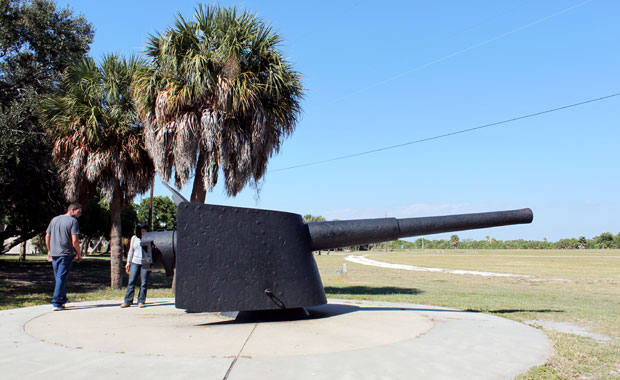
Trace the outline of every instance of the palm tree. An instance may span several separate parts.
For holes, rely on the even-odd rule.
[[[59,175],[64,184],[65,198],[72,200],[81,198],[96,188],[103,199],[110,205],[111,221],[111,288],[120,289],[122,272],[121,210],[136,194],[145,192],[149,188],[154,172],[153,164],[144,147],[144,141],[131,90],[135,72],[144,66],[144,62],[135,58],[127,60],[115,55],[105,56],[99,67],[90,57],[82,60],[69,67],[62,81],[60,94],[45,100],[43,106],[43,115],[48,124],[49,133],[53,140],[53,158],[59,169]]]
[[[300,76],[284,58],[278,47],[282,40],[267,24],[256,16],[246,12],[239,13],[233,8],[205,7],[201,5],[195,10],[194,21],[186,21],[180,14],[174,26],[163,33],[149,38],[146,51],[152,62],[152,66],[143,68],[137,75],[135,94],[140,117],[145,126],[146,145],[157,172],[166,181],[174,175],[176,186],[181,188],[195,174],[191,200],[203,203],[207,192],[217,184],[219,169],[223,170],[227,195],[236,195],[249,182],[254,183],[264,176],[268,159],[278,151],[283,139],[293,132],[301,108],[299,103],[303,95]]]

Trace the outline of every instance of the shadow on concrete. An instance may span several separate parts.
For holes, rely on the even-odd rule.
[[[365,306],[364,307],[348,304],[338,304],[335,303],[305,308],[305,313],[298,312],[302,308],[292,309],[251,311],[220,313],[220,316],[230,319],[225,321],[212,322],[198,325],[196,326],[208,326],[238,324],[269,322],[282,322],[330,318],[345,314],[357,312],[380,311],[402,311],[425,312],[472,313],[472,311],[455,310],[434,308],[397,307]]]
[[[67,305],[65,309],[62,311],[81,310],[96,309],[109,308],[116,307],[120,307],[121,303],[116,303],[112,304],[108,303],[106,304],[99,304],[81,305],[75,306]]]
[[[470,311],[466,311],[453,309],[427,308],[405,307],[393,307],[371,306],[366,306],[362,307],[348,304],[328,304],[319,306],[306,308],[310,315],[310,319],[326,318],[354,312],[383,311],[402,311],[425,312],[438,312],[461,313],[470,313]]]
[[[117,303],[94,304],[84,305],[78,305],[74,306],[68,305],[64,311],[77,310],[98,309],[103,308],[115,307],[120,308],[122,301]],[[174,301],[159,301],[149,302],[147,301],[145,309],[154,307],[169,306],[174,306]],[[139,307],[135,303],[130,307]]]
[[[519,313],[523,312],[528,313],[561,313],[565,312],[564,310],[544,309],[499,309],[497,310],[469,310],[467,311],[472,311],[489,313],[504,314]]]

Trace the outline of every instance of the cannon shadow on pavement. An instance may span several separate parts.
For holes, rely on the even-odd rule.
[[[235,318],[235,313],[221,313],[220,315],[226,318],[230,318],[230,320],[205,323],[196,326],[210,326],[267,322],[287,322],[305,320],[324,319],[357,312],[390,311],[433,312],[466,313],[476,313],[472,311],[470,311],[437,308],[409,307],[365,306],[359,306],[350,304],[331,303],[323,305],[304,308],[308,314],[301,316],[298,312],[289,317],[285,314],[279,315],[277,310],[270,310],[271,314],[261,314],[255,318],[250,315],[245,315],[240,318]]]

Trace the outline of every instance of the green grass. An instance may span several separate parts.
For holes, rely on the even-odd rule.
[[[353,252],[353,254],[368,254],[368,258],[379,261],[425,267],[523,274],[531,276],[527,278],[488,277],[437,272],[425,272],[378,268],[347,262],[347,278],[340,277],[338,272],[349,253],[316,256],[328,297],[425,304],[443,306],[488,313],[519,321],[538,319],[575,323],[612,338],[609,342],[598,342],[592,339],[543,329],[553,343],[555,352],[546,365],[532,369],[517,379],[620,379],[620,250],[559,251],[423,251],[397,252],[399,253],[371,252]]]
[[[517,380],[620,379],[620,250],[491,251],[418,250],[406,252],[354,252],[315,256],[328,297],[436,305],[488,313],[522,322],[537,319],[576,323],[613,339],[602,343],[589,338],[543,329],[554,346],[554,353],[545,365],[531,369],[527,374],[519,376]],[[53,287],[52,269],[43,256],[29,256],[25,263],[18,262],[16,256],[0,256],[0,309],[49,304]],[[112,299],[122,300],[124,290],[109,290],[110,267],[108,257],[89,257],[74,267],[68,286],[68,297],[73,301]],[[347,262],[347,278],[340,277],[338,272],[348,254],[368,254],[369,258],[380,261],[418,266],[523,274],[531,276],[527,278],[505,278],[377,268]],[[161,273],[153,272],[148,297],[172,297],[171,281]]]

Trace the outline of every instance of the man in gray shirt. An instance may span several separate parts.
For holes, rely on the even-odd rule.
[[[72,267],[75,251],[75,258],[77,262],[81,261],[81,254],[79,242],[80,229],[77,219],[82,214],[82,206],[77,203],[71,203],[68,208],[67,212],[52,219],[47,229],[45,240],[48,252],[47,261],[52,263],[54,273],[55,283],[54,295],[52,300],[52,304],[55,310],[63,310],[67,301],[66,292],[66,282]]]

